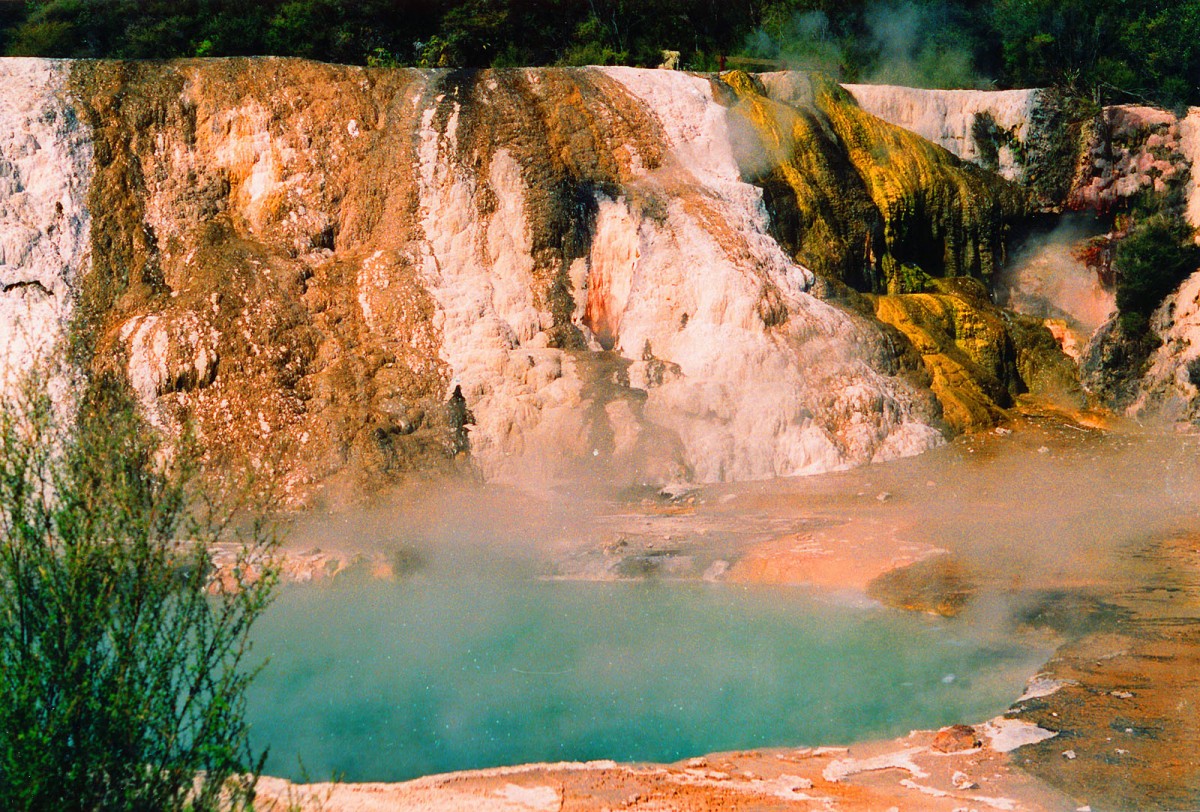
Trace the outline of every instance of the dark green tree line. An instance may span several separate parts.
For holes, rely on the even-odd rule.
[[[463,67],[568,64],[658,65],[663,50],[680,51],[684,69],[715,70],[721,55],[758,57],[827,70],[846,80],[902,81],[935,86],[1057,86],[1099,102],[1149,101],[1170,106],[1200,102],[1200,0],[844,0],[356,0],[261,0],[251,3],[228,0],[0,0],[4,52],[11,55],[153,59],[196,56],[289,55],[342,63]]]

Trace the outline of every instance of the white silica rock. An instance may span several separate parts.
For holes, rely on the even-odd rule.
[[[942,441],[904,382],[887,374],[877,328],[811,296],[812,273],[792,261],[770,234],[760,190],[742,180],[731,149],[725,109],[714,100],[708,80],[678,72],[607,68],[603,72],[643,105],[666,135],[665,159],[652,171],[632,156],[632,178],[619,189],[596,190],[590,249],[570,267],[575,323],[590,343],[589,351],[548,349],[546,334],[554,319],[534,294],[527,187],[514,159],[501,147],[493,155],[485,178],[460,161],[457,138],[460,110],[451,110],[439,126],[434,105],[424,111],[419,137],[421,215],[425,241],[422,281],[438,304],[443,357],[477,418],[471,434],[473,456],[489,479],[526,481],[540,474],[553,479],[556,459],[598,457],[597,422],[607,450],[617,455],[658,440],[681,470],[660,469],[660,475],[712,482],[820,472],[924,451]],[[475,203],[484,183],[497,203],[485,217]],[[651,212],[627,198],[632,192],[661,203]],[[773,306],[777,323],[768,327],[762,313]],[[618,357],[596,354],[610,348]]]
[[[123,325],[119,335],[128,348],[127,376],[149,419],[154,425],[165,426],[156,398],[182,386],[211,380],[216,371],[218,333],[190,312],[177,320],[155,315],[133,317]]]
[[[990,115],[996,126],[1024,144],[1029,134],[1029,125],[1041,91],[1036,89],[1023,89],[999,91],[918,89],[884,85],[845,85],[864,110],[888,122],[913,132],[946,149],[961,159],[981,164],[981,155],[974,134],[975,120],[982,114]],[[1009,180],[1020,180],[1023,171],[1012,148],[1003,146],[999,149],[998,172]]]
[[[873,329],[808,294],[813,274],[792,261],[768,232],[769,220],[758,188],[743,182],[732,152],[725,109],[715,102],[707,79],[680,73],[611,68],[605,70],[655,113],[665,131],[670,149],[668,162],[650,178],[671,193],[666,223],[642,222],[643,240],[620,325],[618,351],[637,361],[647,352],[679,366],[682,375],[649,390],[647,414],[681,434],[688,465],[700,481],[751,479],[823,471],[924,450],[940,442],[940,435],[917,418],[907,390],[872,367],[869,347],[878,339]],[[787,313],[786,323],[767,328],[759,311],[766,290],[773,290]]]
[[[539,449],[582,456],[581,383],[570,358],[536,340],[551,317],[534,306],[523,181],[503,149],[494,156],[489,181],[499,202],[490,219],[480,218],[474,201],[480,179],[457,161],[457,109],[441,130],[434,125],[435,107],[429,107],[422,118],[418,173],[424,234],[422,280],[437,303],[443,355],[476,418],[472,433],[472,452],[488,479],[553,478],[553,472],[539,470],[539,462],[550,465],[551,454],[537,455]]]
[[[77,118],[66,91],[67,64],[59,61],[20,58],[0,60],[0,389],[7,389],[16,379],[45,359],[63,337],[65,324],[71,313],[73,285],[88,263],[90,226],[86,203],[92,170],[92,149],[89,133]]]
[[[1197,168],[1197,162],[1200,158],[1200,107],[1191,107],[1184,118],[1179,121],[1180,149],[1192,168],[1185,190],[1187,201],[1185,216],[1193,228],[1200,229],[1200,172]],[[1196,238],[1200,241],[1200,233]]]
[[[303,372],[315,380],[336,353],[383,349],[418,380],[461,391],[476,421],[470,427],[470,453],[487,480],[556,480],[585,464],[598,475],[628,467],[657,482],[739,480],[822,472],[921,452],[942,442],[928,396],[898,373],[894,352],[877,323],[814,297],[814,275],[791,258],[772,236],[761,190],[743,180],[732,150],[726,108],[715,99],[709,79],[679,72],[617,68],[504,73],[472,98],[437,72],[406,76],[402,138],[417,156],[375,182],[404,188],[403,243],[392,243],[388,224],[357,233],[369,195],[341,194],[381,146],[389,118],[365,115],[378,98],[303,101],[330,105],[338,123],[325,143],[302,126],[308,109],[275,105],[273,84],[243,85],[203,65],[183,65],[185,105],[203,118],[190,141],[170,115],[140,154],[145,218],[171,298],[138,303],[110,325],[131,383],[156,424],[202,400],[216,416],[226,409],[222,386],[273,385],[248,362],[280,342],[313,335],[315,359]],[[91,140],[69,97],[69,63],[43,60],[1,60],[0,65],[0,356],[3,386],[62,338],[78,282],[90,269],[88,194],[94,169]],[[321,296],[296,293],[290,313],[306,330],[250,332],[245,326],[262,310],[252,296],[293,296],[278,278],[315,279],[316,293],[327,294],[325,272],[350,270],[353,312],[325,318]],[[192,178],[227,180],[204,187],[247,250],[243,267],[224,267],[196,228],[205,216],[189,210]],[[518,127],[490,140],[480,134],[535,114],[547,116],[528,129],[563,127],[531,151]],[[309,416],[292,399],[278,408],[273,432]],[[264,60],[262,72],[328,69]],[[589,213],[563,225],[563,198]],[[408,310],[395,305],[410,292],[421,304]],[[330,245],[311,238],[326,231],[340,235]],[[401,265],[417,279],[395,275]]]

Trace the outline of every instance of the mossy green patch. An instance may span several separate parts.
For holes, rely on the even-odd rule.
[[[881,288],[877,250],[883,236],[883,221],[864,182],[819,111],[802,106],[793,106],[772,100],[756,78],[736,70],[722,78],[734,92],[730,116],[734,153],[745,178],[762,188],[776,238],[800,261],[823,276],[839,279],[863,291]]]
[[[934,276],[971,276],[987,280],[993,274],[1003,256],[1003,246],[1009,225],[1029,213],[1029,202],[1025,191],[994,174],[963,162],[945,150],[912,133],[889,124],[859,108],[847,92],[827,78],[816,81],[815,105],[826,115],[857,171],[864,179],[883,220],[886,250],[881,259],[889,293],[905,293],[898,265],[909,262]]]
[[[1015,351],[999,314],[992,308],[979,307],[973,300],[951,292],[882,295],[875,298],[876,317],[895,328],[914,346],[931,378],[931,389],[942,406],[944,420],[953,431],[962,432],[994,425],[1003,415],[1003,409],[1010,405],[1018,380],[1015,365]]]

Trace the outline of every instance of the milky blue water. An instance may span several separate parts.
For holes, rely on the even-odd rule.
[[[255,654],[271,657],[250,694],[253,742],[271,747],[267,773],[309,780],[398,781],[429,773],[538,761],[604,759],[670,761],[718,750],[850,742],[989,717],[1006,708],[1048,653],[994,633],[972,619],[943,619],[814,596],[801,590],[702,584],[545,582],[530,578],[443,577],[432,575],[394,583],[378,582],[285,590],[257,627]]]

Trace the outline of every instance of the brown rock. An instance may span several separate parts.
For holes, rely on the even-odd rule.
[[[981,746],[982,742],[976,735],[975,730],[970,726],[962,724],[957,724],[940,729],[934,737],[931,745],[933,749],[944,753],[957,752],[974,749]]]
[[[897,567],[881,574],[868,584],[866,591],[869,596],[889,606],[908,610],[929,612],[948,617],[955,616],[961,612],[975,591],[972,576],[961,562],[950,554],[936,554],[904,566]]]

